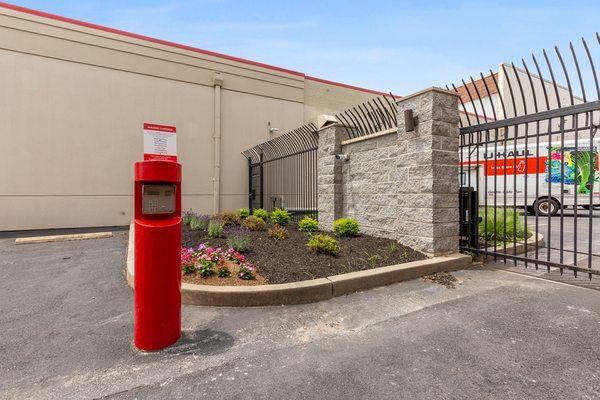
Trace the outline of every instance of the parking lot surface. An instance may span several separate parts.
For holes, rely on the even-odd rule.
[[[163,399],[167,398],[312,399],[456,399],[475,398],[498,399],[586,399],[600,398],[600,292],[481,266],[455,273],[460,283],[455,290],[419,279],[319,303],[286,307],[230,308],[183,306],[183,337],[174,347],[155,353],[139,353],[132,348],[132,294],[123,277],[127,232],[115,232],[114,238],[83,241],[15,246],[14,239],[0,239],[0,398],[15,399]]]

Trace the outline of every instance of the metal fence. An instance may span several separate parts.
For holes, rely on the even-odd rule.
[[[542,51],[546,74],[534,54],[532,59],[536,74],[531,73],[528,65],[522,60],[523,68],[501,66],[502,84],[493,72],[477,81],[472,78],[459,87],[451,87],[461,95],[461,107],[465,117],[460,131],[461,183],[460,209],[461,249],[517,264],[541,266],[558,271],[572,270],[574,274],[583,273],[591,279],[593,275],[600,275],[600,231],[597,220],[600,216],[600,160],[599,153],[600,89],[593,55],[598,49],[592,49],[583,38],[580,47],[584,55],[583,61],[578,58],[575,46],[571,42],[568,60],[556,46],[554,64],[548,52]],[[558,78],[557,70],[561,72],[563,80]],[[600,37],[596,34],[596,42],[600,45]]]
[[[282,208],[287,210],[295,221],[306,215],[317,218],[317,154],[318,141],[315,124],[307,124],[272,140],[260,144],[242,153],[248,160],[249,173],[248,177],[249,189],[249,209],[263,208],[270,212],[277,208]]]
[[[271,211],[279,207],[288,210],[295,221],[306,215],[318,218],[317,198],[317,150],[318,144],[317,127],[312,123],[303,126],[242,152],[248,162],[249,209],[262,208]],[[395,98],[391,95],[377,97],[336,114],[335,117],[344,129],[349,139],[396,128],[397,123]]]
[[[501,82],[498,74],[490,70],[488,75],[481,74],[475,79],[471,76],[458,87],[454,84],[446,85],[446,89],[455,91],[462,95],[459,106],[460,110],[464,116],[461,120],[461,128],[476,125],[495,120],[504,119],[541,112],[588,102],[600,98],[600,84],[594,60],[597,59],[598,47],[592,45],[600,43],[600,36],[597,32],[590,45],[583,37],[579,43],[570,42],[568,51],[561,51],[556,45],[551,52],[543,49],[541,55],[531,54],[530,60],[521,59],[520,66],[513,64],[500,64]]]
[[[372,134],[390,129],[397,129],[397,107],[395,97],[390,93],[389,95],[376,97],[358,105],[349,108],[335,115],[336,120],[344,127],[349,139],[367,135]]]

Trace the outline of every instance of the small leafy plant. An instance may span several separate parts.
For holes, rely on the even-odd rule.
[[[193,217],[195,216],[193,212],[190,210],[191,211],[187,211],[183,212],[182,219],[182,224],[185,226],[190,226],[190,223]]]
[[[339,254],[340,248],[338,243],[336,239],[328,235],[322,234],[317,234],[310,237],[307,246],[311,252],[324,254],[335,255]]]
[[[191,230],[203,230],[207,228],[209,221],[209,220],[208,216],[204,216],[204,215],[199,216],[194,214],[190,218],[189,226]]]
[[[232,249],[228,249],[225,253],[222,254],[222,259],[239,265],[245,263],[247,259],[244,255]]]
[[[238,274],[239,278],[243,280],[249,280],[254,279],[254,267],[249,264],[244,264],[239,267]]]
[[[266,222],[268,219],[269,215],[267,211],[261,208],[258,208],[254,210],[252,215],[257,218],[259,218]]]
[[[196,268],[194,264],[186,264],[181,266],[184,274],[187,275],[194,273],[196,270]]]
[[[281,209],[277,208],[271,213],[270,218],[273,223],[280,226],[284,226],[288,224],[290,220],[290,215],[288,211],[284,209]]]
[[[380,255],[375,254],[368,256],[367,260],[369,267],[369,268],[373,269],[377,267],[378,264],[382,258]]]
[[[402,258],[403,262],[408,262],[409,258],[408,250],[405,248],[402,253]]]
[[[314,232],[318,230],[318,221],[315,219],[308,216],[303,217],[298,223],[298,229],[303,232],[310,233]]]
[[[392,242],[388,244],[386,251],[388,256],[390,256],[392,255],[398,250],[399,246],[397,242]]]
[[[215,221],[211,221],[208,226],[208,234],[210,238],[219,238],[223,237],[223,225],[219,222]]]
[[[268,230],[268,235],[273,239],[278,240],[282,240],[286,239],[289,235],[289,234],[288,230],[278,225],[275,225],[274,227]]]
[[[511,209],[488,207],[486,213],[485,208],[479,209],[479,216],[482,218],[479,224],[479,235],[484,240],[501,242],[505,241],[521,240],[532,235],[531,231],[525,232],[524,223],[525,216]]]
[[[217,219],[221,221],[223,226],[229,226],[240,225],[241,221],[241,219],[237,212],[224,212],[217,215],[216,218]]]
[[[358,223],[355,219],[351,218],[341,218],[333,221],[333,230],[337,236],[344,237],[350,237],[359,235],[360,228]]]
[[[250,237],[248,233],[248,229],[244,227],[235,227],[227,230],[225,234],[227,238],[227,245],[231,248],[239,252],[244,253],[248,251],[250,242]]]
[[[217,274],[219,278],[225,278],[230,276],[231,274],[230,270],[229,269],[226,265],[220,265],[217,269]]]
[[[237,215],[242,219],[246,219],[250,214],[249,210],[246,208],[241,208],[237,210]]]
[[[201,264],[199,271],[200,275],[204,277],[208,277],[214,273],[213,268],[213,264],[209,263],[203,263],[205,264]]]
[[[264,231],[266,228],[266,222],[262,219],[258,217],[254,216],[250,216],[245,220],[244,224],[249,230],[254,231]]]

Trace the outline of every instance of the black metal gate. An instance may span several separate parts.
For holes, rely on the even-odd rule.
[[[460,164],[461,188],[460,204],[461,250],[519,264],[557,268],[562,275],[564,268],[589,276],[600,275],[600,190],[600,137],[596,135],[600,125],[600,86],[588,43],[582,39],[583,63],[577,58],[575,46],[570,45],[570,59],[565,61],[558,48],[554,48],[556,64],[554,69],[548,52],[543,51],[544,68],[533,54],[532,59],[536,74],[531,73],[523,59],[523,68],[501,65],[502,83],[498,83],[497,76],[491,70],[489,75],[452,88],[461,95]],[[574,80],[568,75],[569,66],[576,71]],[[564,80],[559,83],[557,70],[562,72]],[[596,35],[596,41],[600,44],[600,36]]]
[[[301,217],[308,215],[317,218],[317,153],[318,141],[315,124],[308,124],[267,142],[262,143],[242,153],[248,160],[249,209],[263,208],[270,212],[277,208],[283,208],[290,212],[294,221],[298,221]]]

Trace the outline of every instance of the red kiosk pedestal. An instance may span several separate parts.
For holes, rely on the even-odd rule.
[[[169,161],[152,160],[135,163],[135,218],[134,223],[135,237],[134,288],[134,345],[139,349],[147,351],[157,350],[169,346],[177,341],[181,334],[181,269],[180,265],[181,245],[181,164]]]

